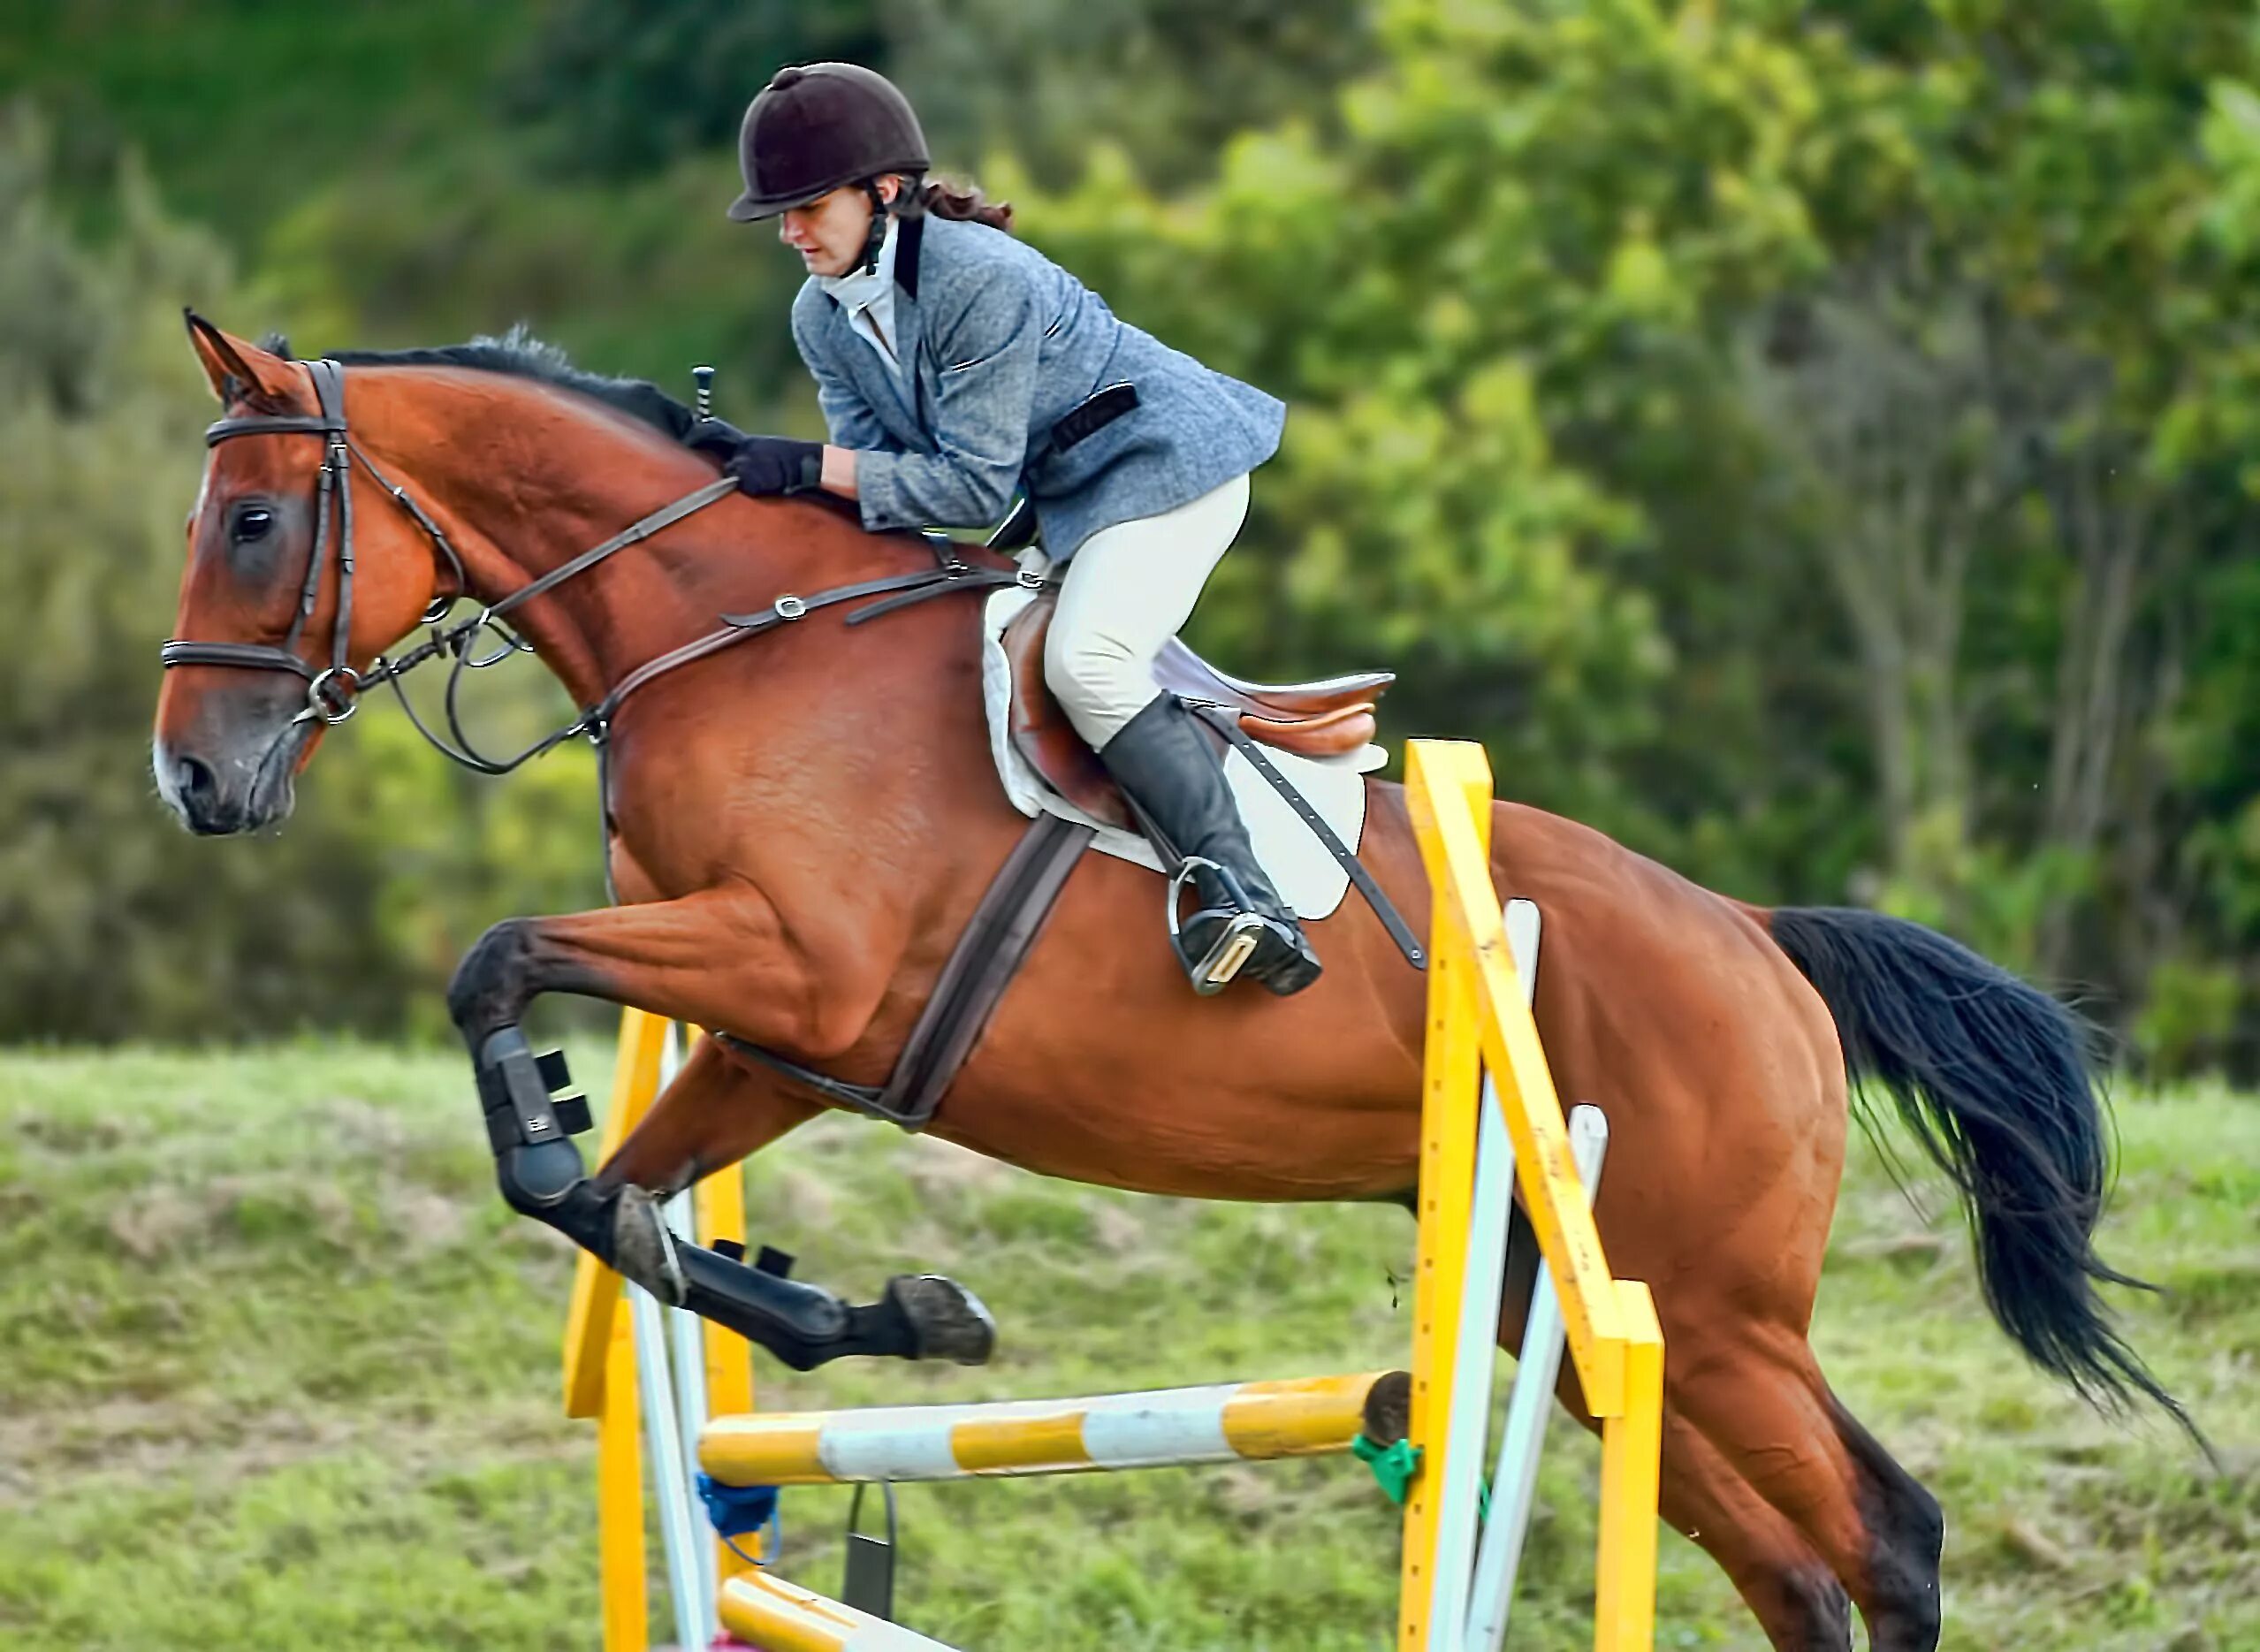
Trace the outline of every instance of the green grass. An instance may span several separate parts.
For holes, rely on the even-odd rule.
[[[596,1646],[591,1431],[559,1414],[557,1344],[571,1258],[545,1230],[510,1217],[494,1198],[461,1064],[451,1056],[316,1043],[232,1055],[0,1053],[0,1643],[27,1652],[139,1648],[585,1648]],[[1949,1648],[2235,1648],[2260,1644],[2260,1105],[2217,1092],[2123,1102],[2124,1169],[2106,1252],[2172,1294],[2127,1304],[2134,1338],[2219,1443],[2231,1473],[2213,1478],[2165,1427],[2105,1423],[2028,1369],[1983,1315],[1950,1212],[1926,1225],[1863,1157],[1840,1209],[1815,1337],[1839,1394],[1947,1505]],[[1394,1210],[1202,1207],[1043,1183],[939,1145],[836,1120],[788,1140],[751,1173],[755,1236],[799,1250],[805,1272],[863,1295],[907,1264],[951,1270],[982,1290],[1005,1327],[1001,1360],[985,1373],[900,1367],[761,1374],[765,1404],[784,1405],[1044,1394],[1357,1367],[1402,1359],[1411,1225]],[[1364,1649],[1389,1645],[1395,1578],[1394,1518],[1357,1465],[1339,1461],[905,1489],[904,1617],[968,1648]],[[1563,1426],[1545,1472],[1516,1645],[1588,1645],[1595,1450]],[[1667,1533],[1660,1587],[1661,1647],[1756,1647],[1760,1637],[1708,1558]],[[790,1495],[784,1570],[821,1589],[836,1586],[844,1493]]]

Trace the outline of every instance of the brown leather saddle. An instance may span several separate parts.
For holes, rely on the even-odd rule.
[[[1352,754],[1371,741],[1376,732],[1375,703],[1394,679],[1393,672],[1367,672],[1300,684],[1270,685],[1243,681],[1221,673],[1173,637],[1154,660],[1156,686],[1191,701],[1221,706],[1236,715],[1239,727],[1257,742],[1302,756],[1321,757]],[[1061,796],[1094,819],[1135,832],[1130,809],[1095,753],[1075,730],[1044,680],[1045,643],[1056,606],[1056,595],[1048,592],[1029,604],[1008,626],[1001,641],[1012,674],[1011,733],[1016,749]]]

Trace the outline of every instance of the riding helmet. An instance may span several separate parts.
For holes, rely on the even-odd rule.
[[[743,118],[739,145],[745,191],[728,209],[729,218],[741,221],[760,220],[814,201],[837,187],[882,175],[923,173],[930,165],[926,142],[915,113],[902,94],[883,75],[853,64],[826,62],[781,68],[751,103]]]

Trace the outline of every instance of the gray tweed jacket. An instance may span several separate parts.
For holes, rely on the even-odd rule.
[[[795,342],[815,379],[833,444],[856,450],[861,520],[869,529],[988,526],[1003,517],[1017,491],[1030,495],[1048,554],[1062,561],[1099,529],[1179,507],[1259,464],[1277,450],[1285,409],[1277,399],[1214,371],[1116,318],[1100,297],[1042,255],[1008,234],[970,222],[914,217],[897,231],[894,315],[897,350],[915,365],[908,384],[853,330],[841,307],[810,278],[791,312]],[[1094,392],[1122,380],[1136,385],[1140,405],[1063,451],[1052,441],[1054,423]]]

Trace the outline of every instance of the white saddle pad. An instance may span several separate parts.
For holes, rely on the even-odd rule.
[[[1011,675],[1001,640],[1007,626],[1035,597],[1025,590],[1000,590],[987,600],[983,633],[983,685],[993,754],[1004,789],[1016,809],[1031,818],[1044,811],[1096,827],[1096,849],[1160,872],[1160,859],[1144,836],[1100,824],[1077,808],[1046,782],[1014,746],[1010,732]],[[1338,907],[1348,887],[1348,875],[1290,806],[1237,750],[1227,750],[1224,765],[1259,862],[1285,901],[1305,919],[1324,918]],[[1270,748],[1265,754],[1353,851],[1360,843],[1366,805],[1364,774],[1387,762],[1382,748],[1372,744],[1337,758],[1313,759]]]

